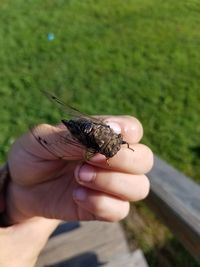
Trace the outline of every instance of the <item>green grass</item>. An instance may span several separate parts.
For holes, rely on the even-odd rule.
[[[163,1],[159,0],[97,0],[65,0],[40,0],[2,0],[0,4],[0,110],[1,117],[0,132],[0,160],[4,161],[10,145],[16,137],[26,130],[30,124],[36,124],[42,121],[49,122],[56,122],[60,120],[60,114],[57,110],[53,110],[49,102],[41,94],[39,90],[44,89],[51,90],[71,104],[73,104],[83,111],[93,114],[131,114],[139,118],[144,126],[145,133],[143,142],[150,146],[154,152],[180,170],[200,183],[200,140],[200,126],[199,122],[200,106],[199,74],[200,66],[200,33],[199,29],[200,21],[200,2],[196,0]],[[47,36],[50,31],[55,35],[54,41],[48,41]]]

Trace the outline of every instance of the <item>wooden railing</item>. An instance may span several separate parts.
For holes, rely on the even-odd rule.
[[[153,170],[147,175],[150,179],[151,183],[151,189],[147,202],[150,206],[153,211],[161,218],[165,225],[167,225],[173,233],[181,242],[190,253],[200,262],[200,186],[184,175],[157,157],[155,157],[155,164]]]

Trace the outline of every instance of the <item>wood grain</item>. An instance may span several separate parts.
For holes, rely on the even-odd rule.
[[[153,169],[148,175],[151,185],[151,189],[147,202],[150,206],[162,220],[171,230],[174,234],[181,242],[190,253],[200,262],[200,186],[191,180],[191,178],[187,177],[157,157],[155,157],[155,164]]]
[[[60,266],[101,266],[99,264],[106,264],[119,255],[128,253],[129,249],[121,226],[117,223],[95,222],[83,222],[85,223],[80,223],[80,227],[77,227],[73,230],[60,233],[62,234],[55,235],[50,239],[38,260],[37,267],[52,266],[57,266],[56,264],[63,262],[63,265],[57,265]],[[85,265],[77,265],[79,261],[85,262]]]

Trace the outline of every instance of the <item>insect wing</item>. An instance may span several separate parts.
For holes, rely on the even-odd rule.
[[[103,120],[98,119],[88,115],[80,112],[79,110],[64,102],[58,98],[53,94],[46,91],[42,91],[50,100],[57,104],[57,105],[61,110],[65,111],[65,113],[73,118],[80,118],[88,120],[93,122],[97,124],[101,124],[105,125],[105,123],[103,123]]]
[[[80,144],[66,129],[61,129],[64,127],[60,126],[56,127],[49,125],[40,125],[32,128],[31,131],[32,134],[39,144],[52,155],[54,155],[52,159],[56,159],[77,160],[84,158],[86,147]]]

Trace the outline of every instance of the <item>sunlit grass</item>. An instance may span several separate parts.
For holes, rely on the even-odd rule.
[[[41,95],[40,89],[53,91],[61,98],[85,112],[92,114],[131,114],[139,118],[143,124],[145,132],[143,142],[150,146],[158,155],[194,179],[199,182],[200,164],[200,145],[199,141],[200,131],[199,117],[200,111],[199,101],[200,97],[199,83],[200,55],[200,33],[199,29],[200,21],[200,2],[195,0],[183,1],[139,0],[108,0],[95,1],[61,0],[44,1],[34,0],[5,0],[0,2],[0,112],[1,116],[0,131],[0,149],[1,161],[5,160],[10,145],[17,136],[28,129],[29,125],[36,124],[42,121],[52,123],[57,122],[65,115],[53,109],[47,99]],[[50,41],[49,34],[53,34],[54,38]]]

